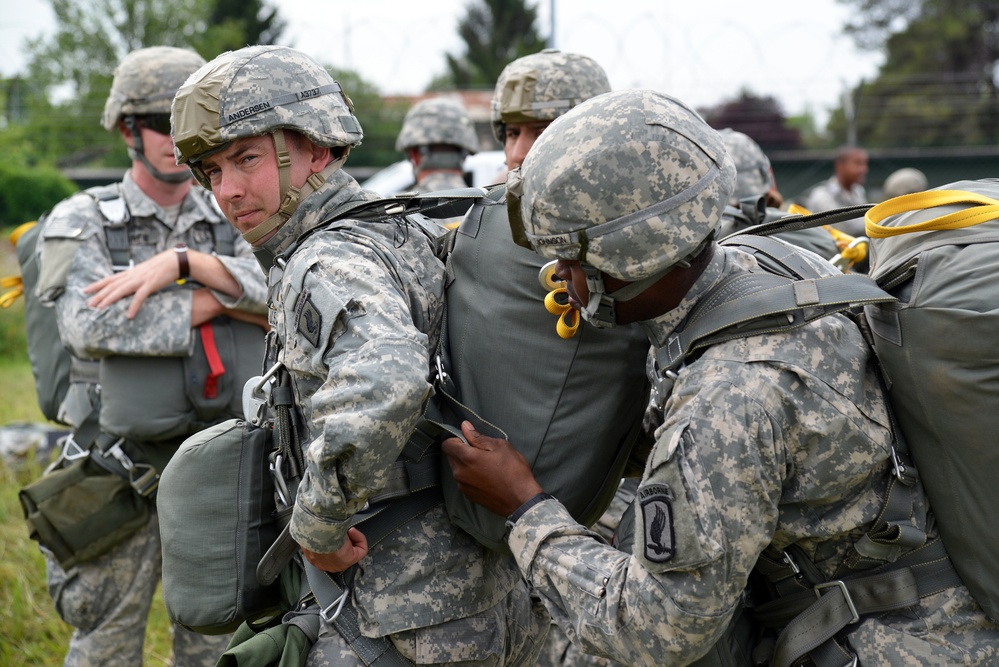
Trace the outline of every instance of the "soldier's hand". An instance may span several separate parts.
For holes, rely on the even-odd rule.
[[[128,319],[133,319],[148,296],[173,283],[179,278],[179,271],[176,252],[172,249],[161,252],[129,269],[110,275],[87,286],[83,292],[94,295],[88,300],[88,305],[95,308],[105,308],[125,297],[133,296],[127,312]]]
[[[324,554],[311,551],[304,547],[301,548],[305,557],[317,569],[329,572],[342,572],[358,562],[368,553],[368,546],[366,538],[359,529],[353,527],[348,530],[344,543],[338,551]]]
[[[448,458],[459,490],[471,500],[505,518],[518,509],[524,502],[543,490],[536,480],[526,459],[507,441],[486,436],[476,431],[470,422],[462,423],[462,432],[469,444],[456,437],[443,440],[442,450]]]

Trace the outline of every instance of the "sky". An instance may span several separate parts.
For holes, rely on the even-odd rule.
[[[553,22],[556,48],[588,55],[605,67],[613,88],[653,88],[672,95],[695,107],[710,106],[737,96],[741,90],[777,98],[787,116],[810,112],[821,122],[838,105],[845,90],[876,73],[883,56],[875,52],[861,52],[841,31],[851,8],[836,0],[763,0],[755,3],[742,0],[616,0],[537,0],[540,33],[547,35]],[[354,69],[386,94],[418,94],[435,75],[445,72],[445,53],[461,54],[464,44],[457,35],[457,23],[464,14],[466,0],[272,0],[288,23],[280,42],[306,52],[325,64]],[[54,15],[47,0],[0,0],[0,75],[9,76],[22,71],[25,39],[52,34]]]

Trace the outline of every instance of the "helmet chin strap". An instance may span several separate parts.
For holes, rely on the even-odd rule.
[[[191,179],[193,175],[190,169],[174,172],[164,173],[155,168],[144,155],[144,147],[139,127],[134,116],[126,116],[123,121],[133,136],[133,146],[127,148],[130,160],[139,160],[153,177],[163,182],[171,184],[179,184]]]
[[[714,231],[688,255],[674,264],[646,278],[627,284],[615,292],[607,294],[602,272],[591,265],[580,263],[585,272],[589,296],[586,307],[581,310],[582,317],[597,328],[609,328],[617,325],[615,305],[618,302],[626,302],[635,298],[676,268],[690,268],[692,260],[701,254],[714,238]]]
[[[346,153],[326,166],[321,172],[311,174],[301,189],[291,186],[291,157],[286,144],[283,130],[277,130],[271,133],[275,148],[278,166],[279,185],[282,202],[277,212],[256,227],[243,234],[242,238],[252,245],[280,227],[290,218],[302,200],[322,186],[331,175],[341,168],[347,157]]]
[[[644,279],[629,283],[615,292],[607,293],[602,272],[590,265],[582,264],[585,273],[589,296],[587,304],[581,311],[582,318],[597,328],[609,328],[617,326],[616,311],[616,303],[630,301],[642,293],[671,271],[676,265],[670,267]]]

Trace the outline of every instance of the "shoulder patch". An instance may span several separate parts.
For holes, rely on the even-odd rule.
[[[651,562],[658,563],[664,563],[670,561],[676,553],[673,507],[673,495],[670,491],[669,487],[663,484],[654,484],[638,490],[638,498],[641,510],[644,534],[645,558]]]
[[[320,336],[322,326],[322,318],[320,313],[312,301],[310,292],[304,291],[300,296],[296,305],[296,311],[297,329],[314,348],[319,348]]]
[[[93,198],[84,193],[77,193],[56,204],[46,216],[41,234],[43,238],[75,239],[81,240],[97,232],[103,219]]]

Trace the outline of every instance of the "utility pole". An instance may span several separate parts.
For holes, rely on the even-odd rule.
[[[549,35],[547,41],[547,48],[556,48],[555,43],[555,27],[556,23],[555,18],[555,0],[549,0],[549,19],[550,17]]]

